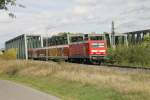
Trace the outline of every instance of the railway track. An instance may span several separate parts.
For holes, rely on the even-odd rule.
[[[59,61],[55,60],[57,61],[53,60],[51,61],[58,62],[66,62],[64,63],[68,64],[66,63],[71,64],[83,65],[83,67],[97,68],[110,68],[123,70],[130,71],[128,70],[134,71],[132,70],[139,71],[146,71],[150,72],[150,67],[144,67],[140,66],[142,67],[130,66],[116,65],[108,64],[104,63],[100,64],[102,65],[94,64],[89,63],[91,64],[86,63],[76,62],[68,62],[67,60],[67,62],[63,60],[57,60]]]
[[[130,69],[143,70],[149,70],[150,72],[150,68],[146,67],[141,67],[131,66],[127,66],[115,65],[111,65],[110,66],[109,64],[104,66],[111,67],[123,68]]]
[[[140,66],[142,67],[130,66],[126,66],[118,65],[104,64],[98,65],[92,64],[88,64],[76,63],[66,62],[69,63],[74,64],[85,65],[85,67],[89,67],[93,68],[91,67],[102,68],[109,68],[122,70],[129,71],[135,71],[133,70],[138,71],[146,71],[150,72],[150,67],[144,67]]]
[[[127,66],[115,65],[111,65],[107,64],[109,65],[101,65],[104,67],[116,70],[127,73],[129,72],[130,73],[135,72],[142,73],[140,72],[145,72],[149,73],[150,72],[150,68],[146,67],[141,67],[131,66]],[[100,65],[100,67],[101,67],[101,66]]]

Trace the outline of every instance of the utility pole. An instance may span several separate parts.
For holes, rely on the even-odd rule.
[[[112,42],[111,40],[112,44],[112,47],[115,47],[115,30],[114,21],[112,21],[112,34],[111,38],[112,36]]]

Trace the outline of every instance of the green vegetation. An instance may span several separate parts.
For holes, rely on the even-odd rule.
[[[17,59],[17,49],[10,49],[6,50],[3,54],[0,54],[0,58],[3,59],[8,60],[12,60]]]
[[[97,68],[85,67],[86,65],[71,64],[65,63],[46,62],[26,61],[14,61],[8,60],[10,61],[1,60],[0,63],[0,77],[1,79],[5,79],[17,82],[33,87],[40,90],[57,96],[64,100],[149,100],[150,92],[150,74],[145,72],[140,72],[136,71],[131,73],[119,71],[120,70],[115,70],[107,68]]]
[[[140,44],[126,46],[120,45],[116,46],[116,47],[114,50],[113,48],[109,49],[109,58],[111,61],[111,63],[119,65],[126,65],[140,67],[150,67],[150,43],[149,45],[150,41],[150,37],[145,37],[144,41],[145,40],[143,43],[138,43]]]
[[[3,54],[2,50],[1,52],[0,50],[0,56],[4,55]]]
[[[8,5],[11,6],[15,6],[16,4],[16,0],[0,0],[0,10],[4,10],[8,11],[9,9]],[[9,12],[8,14],[10,17],[15,18],[15,15],[13,13]],[[21,6],[20,4],[19,6]]]
[[[145,36],[144,41],[144,46],[148,47],[149,49],[150,47],[150,36]]]
[[[42,76],[39,80],[39,78],[32,77],[20,76],[11,77],[5,76],[6,79],[22,83],[28,85],[37,89],[41,90],[50,94],[53,94],[65,100],[101,100],[99,99],[105,100],[109,99],[114,100],[120,100],[120,98],[122,98],[120,94],[115,91],[111,88],[104,87],[96,87],[96,86],[80,84],[79,82],[65,81],[65,80],[53,77],[48,77],[43,79]]]
[[[8,10],[8,6],[6,5],[12,4],[10,5],[15,5],[15,1],[17,0],[0,0],[0,10],[3,9]]]

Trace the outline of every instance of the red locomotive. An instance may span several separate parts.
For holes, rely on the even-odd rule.
[[[71,43],[69,45],[69,60],[73,61],[77,61],[89,63],[93,62],[100,63],[102,62],[100,61],[103,61],[107,54],[106,52],[107,48],[107,44],[106,43],[104,34],[87,34],[85,35],[84,35],[83,39],[84,40],[80,39],[82,41]]]
[[[105,36],[104,34],[64,34],[59,36],[54,36],[46,40],[44,40],[48,42],[48,47],[46,47],[46,44],[44,48],[40,48],[32,49],[28,50],[29,58],[34,59],[63,59],[67,61],[75,62],[92,63],[99,63],[99,64],[104,60],[107,55],[107,45],[106,41]]]

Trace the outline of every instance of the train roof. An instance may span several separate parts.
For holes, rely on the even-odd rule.
[[[23,34],[13,38],[8,40],[9,41],[4,42],[7,43],[11,41],[16,40],[24,36],[24,35],[29,36],[42,36],[39,34],[33,34],[29,33],[31,34],[27,33],[29,34]]]

